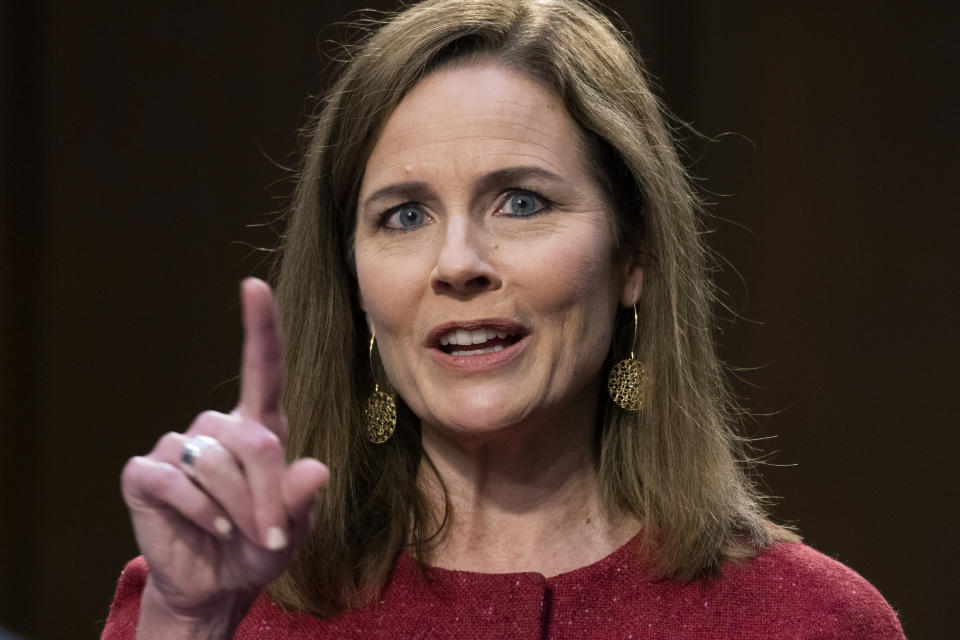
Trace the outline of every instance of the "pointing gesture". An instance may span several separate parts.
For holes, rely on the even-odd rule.
[[[184,434],[172,432],[162,436],[150,454],[129,460],[122,474],[123,495],[129,509],[139,547],[151,569],[142,600],[138,637],[168,634],[185,624],[228,635],[265,585],[280,575],[290,562],[295,548],[309,536],[311,510],[319,488],[327,483],[329,475],[325,466],[310,457],[286,464],[283,447],[287,422],[282,409],[283,347],[275,301],[267,283],[251,278],[241,284],[244,331],[240,400],[231,414],[208,411],[199,415]]]
[[[283,353],[275,301],[269,288],[263,281],[251,278],[242,283],[244,338],[240,399],[235,412],[249,419],[259,421],[281,438],[286,437],[286,427],[281,408]]]

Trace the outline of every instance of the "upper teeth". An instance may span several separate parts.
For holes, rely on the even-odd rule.
[[[496,338],[504,339],[509,335],[505,332],[494,331],[487,329],[472,330],[456,329],[443,335],[440,340],[441,345],[460,345],[481,344]]]

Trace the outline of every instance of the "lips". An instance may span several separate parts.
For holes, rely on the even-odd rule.
[[[484,319],[479,320],[447,323],[436,327],[429,332],[426,343],[438,359],[448,366],[460,369],[486,368],[510,358],[519,350],[518,346],[529,333],[528,329],[519,323],[502,319]]]
[[[446,323],[433,328],[427,336],[426,345],[431,348],[440,348],[445,351],[450,351],[450,347],[460,347],[482,349],[492,342],[516,342],[530,332],[519,323],[503,319],[482,319],[476,320]]]

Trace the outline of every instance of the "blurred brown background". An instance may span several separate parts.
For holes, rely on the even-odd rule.
[[[240,340],[236,287],[242,276],[264,273],[262,258],[249,245],[272,245],[276,232],[260,226],[291,191],[287,173],[272,162],[289,163],[307,93],[322,90],[323,39],[342,37],[344,28],[330,26],[360,2],[216,3],[1,1],[0,308],[3,321],[0,371],[0,624],[33,638],[94,638],[100,633],[120,568],[137,552],[118,490],[118,474],[127,457],[148,450],[163,431],[183,428],[203,407],[230,408]],[[816,3],[647,0],[611,3],[631,25],[671,110],[717,142],[707,143],[681,128],[692,169],[715,204],[715,243],[732,264],[718,275],[741,319],[721,324],[724,358],[744,371],[735,383],[751,409],[774,413],[746,427],[774,457],[762,476],[779,501],[776,515],[799,525],[809,543],[853,567],[878,587],[900,613],[909,638],[947,638],[958,565],[955,552],[958,325],[957,86],[957,12],[931,3],[884,2]]]

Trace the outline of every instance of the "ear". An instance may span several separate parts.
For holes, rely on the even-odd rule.
[[[357,299],[360,309],[363,313],[365,322],[368,328],[368,330],[372,335],[373,329],[372,321],[366,307],[365,301],[361,291],[357,288]]]
[[[361,310],[365,313],[367,312],[364,298],[361,292],[358,287],[357,292],[357,298],[358,304]]]
[[[625,267],[623,286],[620,297],[620,304],[625,308],[632,308],[641,297],[643,286],[643,267],[633,261],[628,261]]]
[[[368,331],[372,336],[374,333],[374,328],[372,320],[370,314],[364,311],[364,319],[368,329]]]

